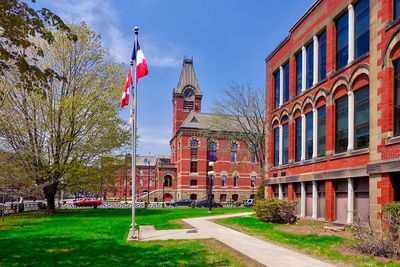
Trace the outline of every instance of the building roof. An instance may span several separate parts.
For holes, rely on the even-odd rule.
[[[148,162],[149,156],[136,156],[136,166],[149,166],[149,160]],[[157,160],[156,156],[150,156],[150,166],[156,166],[156,160]]]
[[[223,118],[219,119],[217,118],[223,116],[209,113],[203,113],[192,110],[185,119],[179,128],[205,129],[213,131],[221,131],[222,124],[230,124],[226,128],[226,130],[231,132],[236,131],[240,132],[241,130],[239,126],[235,127],[235,120],[229,121]],[[246,122],[244,116],[242,122]],[[216,123],[220,124],[217,126],[214,124]]]
[[[177,87],[175,88],[174,89],[174,94],[182,94],[184,90],[185,89],[189,87],[193,89],[195,93],[196,96],[201,96],[203,95],[200,89],[193,65],[193,58],[186,58],[186,56],[183,60],[182,69]]]

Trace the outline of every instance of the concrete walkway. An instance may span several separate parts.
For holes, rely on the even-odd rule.
[[[335,266],[314,258],[300,253],[248,235],[217,224],[210,221],[216,219],[241,216],[247,216],[252,213],[239,213],[235,214],[231,214],[197,218],[183,219],[184,222],[192,225],[195,229],[165,230],[156,230],[151,226],[140,226],[139,241],[165,240],[174,239],[196,239],[213,238],[236,250],[252,259],[264,265],[269,266]]]

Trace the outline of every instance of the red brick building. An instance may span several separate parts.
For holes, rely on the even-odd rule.
[[[210,130],[206,122],[213,114],[201,113],[201,102],[203,94],[200,89],[194,69],[192,59],[184,58],[180,78],[177,86],[173,91],[173,132],[170,142],[171,156],[151,157],[150,164],[146,156],[137,156],[136,185],[136,194],[140,200],[147,201],[148,197],[152,201],[167,201],[185,199],[190,199],[198,201],[207,199],[210,184],[207,175],[209,162],[213,160],[216,174],[213,180],[212,194],[216,202],[242,201],[248,198],[252,198],[261,181],[258,164],[255,155],[250,154],[247,144],[241,140],[233,139],[230,133],[229,138]],[[110,193],[108,197],[115,197],[123,199],[126,191],[130,199],[131,185],[130,168],[126,173],[122,171],[118,172],[119,178],[116,185],[116,193]],[[149,165],[151,172],[149,181]]]
[[[358,216],[378,227],[383,206],[388,202],[400,199],[400,45],[400,0],[317,0],[290,30],[288,35],[266,59],[267,99],[267,165],[266,196],[299,200],[298,212],[302,217],[347,223],[351,223],[354,216]]]

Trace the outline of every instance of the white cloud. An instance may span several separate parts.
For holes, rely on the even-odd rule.
[[[170,150],[169,143],[171,137],[172,131],[171,126],[161,125],[160,126],[144,127],[140,127],[138,130],[138,135],[140,136],[139,141],[138,150],[139,154],[145,154],[149,151],[155,154],[170,154]]]
[[[121,15],[114,7],[109,0],[96,1],[88,0],[73,0],[55,1],[47,0],[45,5],[52,8],[64,21],[79,22],[83,20],[89,25],[98,33],[102,35],[103,44],[109,51],[111,55],[115,58],[117,62],[124,63],[129,63],[133,44],[133,32],[127,33],[121,31],[121,23],[119,19]],[[144,52],[147,61],[150,66],[164,68],[179,67],[181,62],[182,52],[179,48],[172,44],[161,41],[151,36],[142,35],[140,40],[141,46]]]

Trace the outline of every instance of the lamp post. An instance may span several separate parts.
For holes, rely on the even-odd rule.
[[[208,164],[209,168],[210,166],[210,171],[208,171],[209,181],[209,209],[208,213],[212,213],[212,195],[213,179],[216,173],[215,172],[213,169],[214,162],[212,161],[211,160]]]
[[[151,170],[150,159],[151,161],[150,157],[150,153],[149,151],[148,166],[148,188],[147,192],[148,190],[147,195],[147,203],[148,205],[150,201],[149,200],[150,187],[151,177]]]

